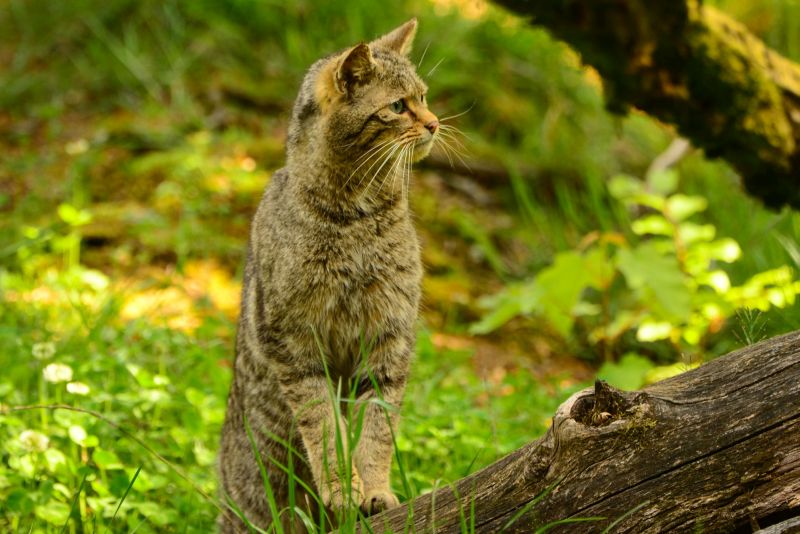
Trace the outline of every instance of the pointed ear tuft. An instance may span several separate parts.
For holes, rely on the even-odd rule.
[[[372,44],[378,47],[387,48],[393,50],[399,54],[406,55],[410,53],[417,28],[417,18],[413,18],[385,35],[375,40]]]
[[[352,90],[355,86],[367,83],[374,73],[376,65],[374,61],[368,45],[364,43],[360,43],[342,55],[335,73],[335,84],[336,88],[340,93],[345,94]]]

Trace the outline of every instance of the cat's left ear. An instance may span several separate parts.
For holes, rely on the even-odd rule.
[[[406,56],[410,53],[417,28],[417,18],[413,18],[385,35],[371,42],[375,46],[389,49]]]

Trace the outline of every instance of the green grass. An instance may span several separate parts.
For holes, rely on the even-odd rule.
[[[15,300],[26,288],[22,280],[4,276],[4,325],[0,332],[0,366],[7,370],[0,381],[0,401],[4,407],[62,404],[85,411],[39,409],[4,411],[0,418],[0,495],[5,503],[0,520],[5,531],[50,530],[67,523],[73,531],[79,525],[91,532],[132,529],[141,523],[140,531],[161,530],[173,525],[189,532],[210,530],[221,503],[217,501],[214,452],[218,442],[230,372],[225,362],[230,359],[232,321],[208,317],[192,336],[142,320],[122,324],[114,312],[120,305],[108,290],[98,290],[84,282],[87,272],[78,272],[75,278],[59,280],[52,286],[64,299],[36,307]],[[542,387],[527,373],[510,374],[494,385],[481,382],[468,367],[469,351],[436,350],[423,330],[397,442],[397,460],[393,479],[399,494],[407,500],[438,485],[452,482],[536,436],[546,428],[548,416],[569,391]],[[72,370],[68,381],[60,381],[43,370],[55,362]],[[47,447],[38,446],[29,434],[35,431],[48,440]],[[87,394],[70,393],[78,382],[86,386]],[[347,458],[357,436],[341,452]],[[531,407],[520,413],[519,403]],[[483,406],[474,403],[483,394]]]

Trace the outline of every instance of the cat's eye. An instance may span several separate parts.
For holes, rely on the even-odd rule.
[[[402,99],[392,103],[388,106],[390,111],[399,114],[405,111],[405,104],[403,100]]]

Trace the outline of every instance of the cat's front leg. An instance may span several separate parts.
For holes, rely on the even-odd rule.
[[[364,485],[364,500],[361,504],[362,511],[368,515],[399,506],[399,501],[390,488],[389,478],[394,444],[394,434],[396,430],[413,347],[413,339],[409,336],[383,336],[378,345],[374,347],[367,360],[366,373],[367,390],[359,396],[359,401],[365,404],[361,435],[356,450],[356,464]]]
[[[349,444],[349,435],[343,420],[334,411],[334,400],[324,373],[309,373],[296,371],[283,373],[280,382],[283,393],[292,410],[296,426],[300,433],[316,488],[323,504],[334,511],[363,502],[364,491],[363,484],[353,463],[348,458],[351,448]]]

